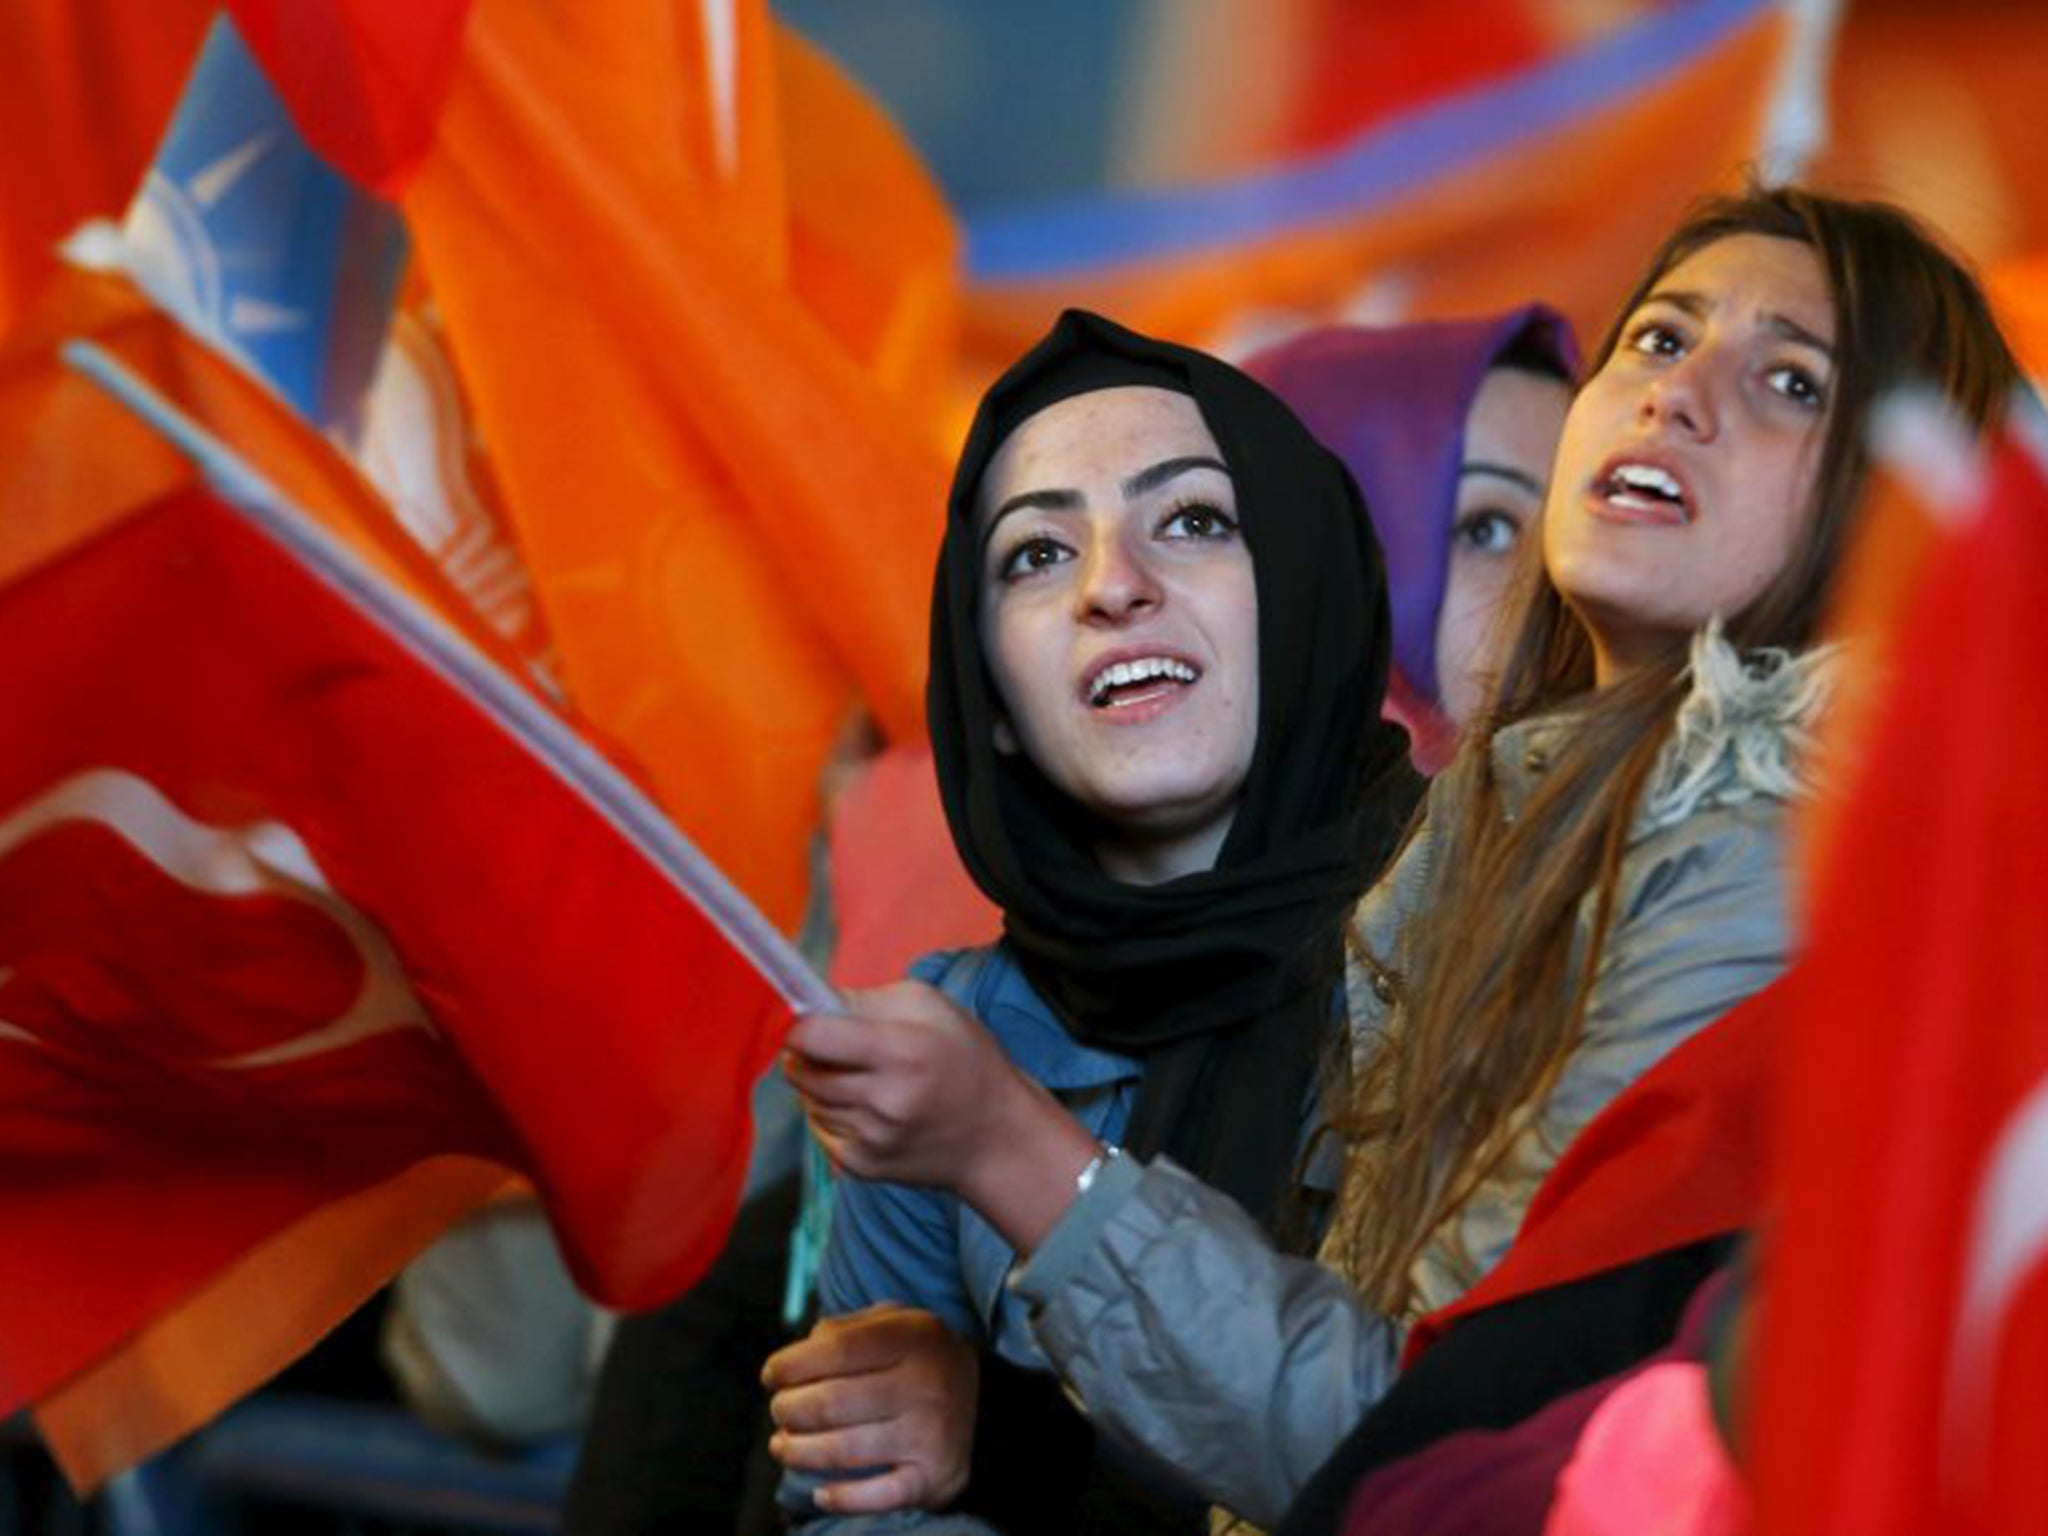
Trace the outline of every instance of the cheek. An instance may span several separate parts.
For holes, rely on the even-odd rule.
[[[1780,461],[1749,481],[1743,490],[1750,507],[1791,509],[1755,517],[1739,550],[1732,551],[1726,568],[1744,603],[1760,594],[1790,561],[1813,514],[1811,505],[1817,476],[1818,443],[1810,443],[1784,455]]]
[[[1257,736],[1260,669],[1260,647],[1256,585],[1247,559],[1242,571],[1232,583],[1226,595],[1223,632],[1237,662],[1234,669],[1242,680],[1238,692],[1241,696],[1240,736],[1253,741]]]
[[[1482,621],[1498,606],[1508,586],[1516,551],[1512,549],[1493,553],[1461,552],[1453,555],[1448,573],[1443,603],[1443,613],[1447,619],[1454,615],[1460,620],[1475,617]]]
[[[1506,554],[1494,556],[1454,555],[1437,628],[1435,659],[1439,699],[1447,715],[1462,721],[1479,701],[1498,612],[1509,585],[1513,556]]]
[[[1023,606],[1011,601],[984,606],[980,627],[982,644],[995,690],[995,703],[1005,719],[1003,724],[1028,722],[1035,702],[1032,680],[1044,672],[1047,664],[1035,639],[1034,628]]]

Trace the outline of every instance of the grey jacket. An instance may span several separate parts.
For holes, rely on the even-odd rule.
[[[1389,1385],[1407,1322],[1376,1315],[1330,1266],[1277,1254],[1241,1210],[1167,1161],[1115,1160],[1010,1282],[1031,1307],[1032,1326],[1049,1360],[1101,1425],[1176,1465],[1219,1504],[1263,1526],[1277,1522],[1301,1487]],[[1744,662],[1712,630],[1695,641],[1692,689],[1645,792],[1623,860],[1615,918],[1593,982],[1583,1040],[1547,1100],[1530,1106],[1513,1152],[1428,1246],[1416,1267],[1417,1316],[1456,1299],[1504,1253],[1535,1190],[1577,1130],[1666,1052],[1781,973],[1790,944],[1783,834],[1786,806],[1805,791],[1800,765],[1832,671],[1819,652],[1791,660],[1773,652]],[[1357,950],[1386,957],[1426,889],[1434,842],[1426,825],[1355,914]],[[1507,815],[1524,805],[1571,720],[1555,717],[1524,722],[1497,735],[1493,759]],[[1368,1054],[1386,1025],[1386,986],[1364,960],[1350,978],[1354,1052]]]

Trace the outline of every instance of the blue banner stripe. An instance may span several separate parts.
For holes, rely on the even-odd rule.
[[[1677,72],[1745,27],[1779,9],[1783,0],[1695,0],[1586,49],[1366,130],[1328,155],[1252,177],[1195,187],[1106,194],[977,216],[965,230],[970,280],[984,285],[1054,279],[1098,267],[1155,261],[1208,248],[1224,247],[1364,213],[1542,133],[1570,126]]]

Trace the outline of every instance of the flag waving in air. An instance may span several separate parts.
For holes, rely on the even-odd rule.
[[[775,933],[795,915],[819,763],[857,694],[893,729],[911,729],[938,475],[918,402],[940,373],[951,292],[951,224],[882,119],[754,6],[637,6],[678,48],[650,49],[607,8],[551,9],[523,0],[384,5],[232,5],[245,36],[215,31],[144,195],[121,226],[86,231],[0,355],[0,694],[11,746],[0,772],[0,1229],[0,1415],[29,1405],[73,1480],[87,1486],[195,1425],[303,1349],[456,1215],[519,1173],[539,1187],[582,1284],[614,1305],[649,1306],[686,1287],[718,1248],[748,1159],[748,1096],[794,1007],[825,995]],[[58,361],[97,356],[95,384]]]
[[[924,622],[946,472],[934,439],[950,346],[957,237],[937,191],[888,123],[817,54],[772,22],[764,0],[624,0],[571,8],[517,0],[434,0],[401,8],[316,0],[234,0],[233,14],[310,143],[346,174],[399,206],[540,602],[565,687],[586,718],[633,756],[665,807],[781,925],[794,927],[805,890],[805,842],[820,818],[816,780],[857,697],[893,737],[921,736]]]
[[[1759,1532],[1817,1536],[1921,1532],[1995,1536],[2048,1529],[2048,1377],[2048,1095],[2048,811],[2040,792],[2039,760],[2048,749],[2048,699],[2037,670],[2048,635],[2048,427],[2025,405],[1987,463],[1941,444],[1913,456],[1931,467],[1932,529],[1905,529],[1923,548],[1871,700],[1845,799],[1824,843],[1812,904],[1810,953],[1790,982],[1800,1002],[1790,1034],[1779,1138],[1786,1164],[1764,1272],[1767,1289],[1754,1373]]]
[[[334,498],[315,516],[222,461],[234,496],[188,481],[58,550],[0,547],[0,700],[14,745],[0,771],[0,1164],[0,1216],[11,1234],[0,1267],[0,1411],[34,1401],[50,1444],[81,1484],[147,1452],[252,1386],[346,1312],[445,1222],[521,1170],[538,1183],[584,1285],[617,1305],[647,1305],[683,1289],[715,1254],[745,1171],[748,1094],[795,1006],[827,995],[765,922],[537,693],[364,557],[375,501]]]

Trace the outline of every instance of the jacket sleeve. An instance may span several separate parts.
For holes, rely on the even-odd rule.
[[[1149,1165],[1120,1158],[1109,1163],[1010,1282],[1030,1309],[1034,1335],[1056,1371],[1099,1425],[1179,1470],[1198,1492],[1262,1526],[1277,1523],[1299,1489],[1392,1380],[1399,1337],[1396,1327],[1368,1309],[1343,1279],[1314,1261],[1280,1255],[1242,1209],[1163,1158]],[[1370,1050],[1383,1028],[1388,996],[1375,983],[1426,883],[1433,847],[1426,822],[1357,910],[1351,926],[1350,1023],[1356,1053]]]
[[[1203,1495],[1261,1525],[1277,1524],[1295,1494],[1392,1379],[1397,1338],[1393,1325],[1369,1311],[1342,1279],[1310,1260],[1279,1255],[1242,1208],[1162,1158],[1147,1166],[1131,1159],[1112,1160],[1011,1283],[1031,1308],[1034,1334],[1064,1381],[1098,1425],[1174,1466]]]
[[[1431,1244],[1418,1267],[1418,1287],[1427,1310],[1452,1301],[1495,1264],[1510,1244],[1531,1199],[1571,1140],[1611,1101],[1678,1045],[1779,976],[1787,965],[1789,944],[1782,804],[1760,800],[1698,812],[1681,825],[1647,838],[1624,866],[1612,932],[1595,971],[1581,1043],[1540,1112],[1530,1117],[1508,1154],[1456,1215],[1456,1242]]]
[[[1684,825],[1645,844],[1640,867],[1632,868],[1621,896],[1626,904],[1594,979],[1582,1043],[1569,1075],[1550,1107],[1573,1133],[1614,1096],[1672,1049],[1779,976],[1788,964],[1790,925],[1784,864],[1784,808],[1776,802],[1756,801],[1699,813]]]

